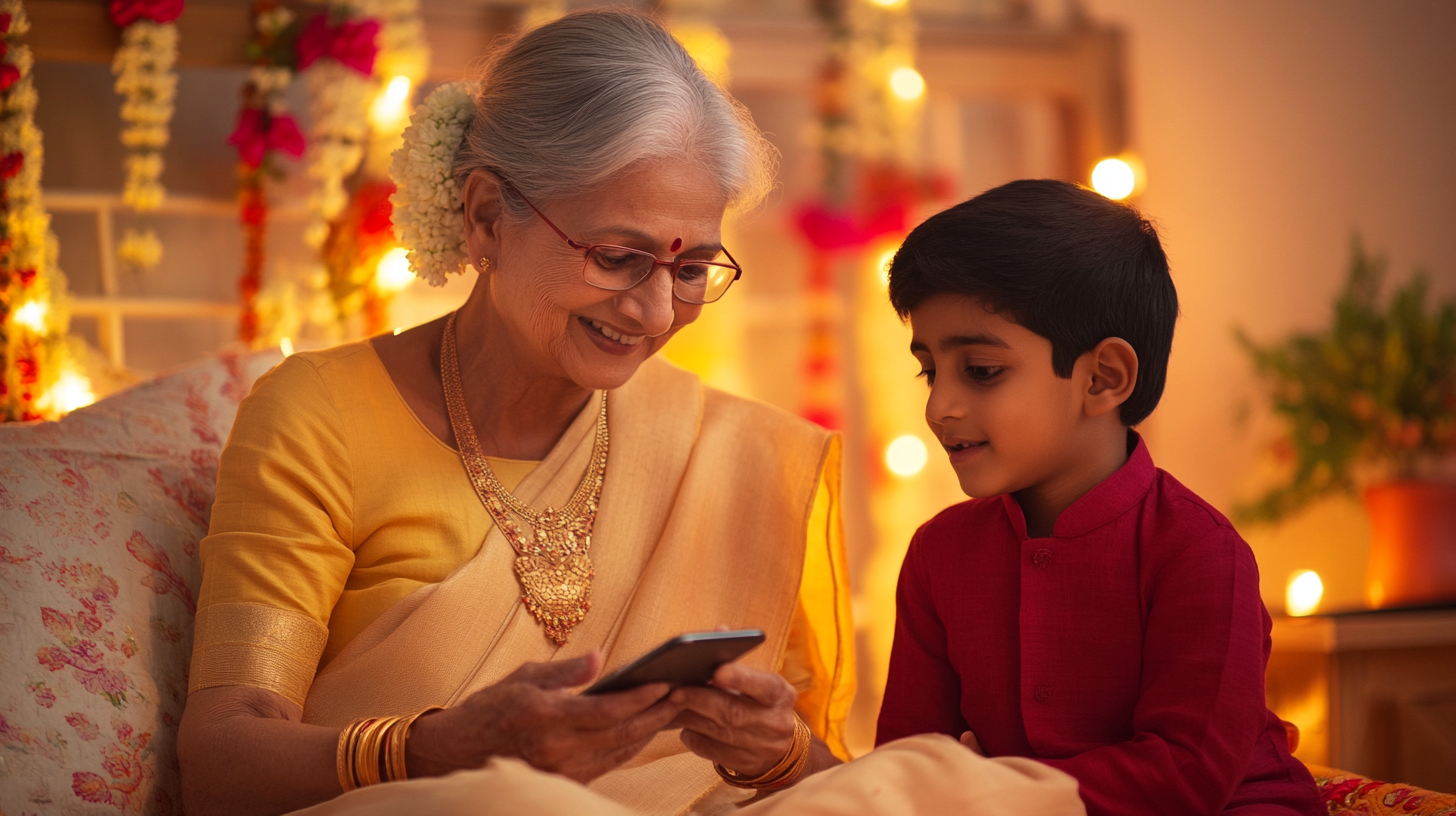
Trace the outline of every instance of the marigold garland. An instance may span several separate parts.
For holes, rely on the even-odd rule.
[[[140,215],[156,210],[166,197],[160,180],[164,167],[162,151],[169,142],[178,78],[175,68],[178,36],[175,22],[184,9],[183,0],[112,0],[108,8],[112,22],[122,29],[121,42],[112,63],[116,92],[125,98],[120,112],[124,125],[120,138],[127,151],[122,197],[123,203]],[[153,268],[162,258],[162,244],[151,227],[127,230],[116,252],[124,263],[142,270]]]
[[[255,63],[242,90],[243,100],[237,125],[227,141],[239,151],[239,214],[245,242],[243,270],[238,286],[242,304],[238,338],[250,346],[257,340],[259,324],[257,297],[262,287],[265,258],[268,202],[264,187],[265,178],[282,175],[272,159],[277,152],[297,158],[303,155],[305,140],[294,118],[287,112],[285,94],[293,79],[297,63],[295,44],[298,33],[295,14],[271,0],[261,0],[253,6],[254,37],[248,47],[248,56]]]
[[[90,390],[82,377],[64,374],[71,364],[66,338],[66,279],[56,265],[57,243],[41,201],[42,135],[33,122],[37,98],[32,78],[33,54],[20,40],[29,27],[21,0],[0,0],[0,358],[4,358],[0,379],[0,421],[51,419],[85,402]],[[64,393],[57,384],[69,385],[74,393]]]

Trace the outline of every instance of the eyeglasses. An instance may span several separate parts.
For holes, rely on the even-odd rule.
[[[685,303],[695,305],[707,304],[719,300],[742,274],[741,268],[726,249],[721,250],[729,262],[684,259],[662,260],[651,253],[632,248],[607,244],[582,244],[570,238],[511,184],[506,185],[544,222],[571,247],[584,254],[583,278],[590,286],[609,291],[623,291],[631,289],[650,276],[657,266],[668,266],[672,277],[674,297]]]

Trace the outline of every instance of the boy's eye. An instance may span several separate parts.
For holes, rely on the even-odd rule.
[[[983,384],[995,380],[1004,370],[1004,366],[979,366],[973,365],[967,367],[966,372],[968,377],[974,382]]]
[[[931,368],[924,368],[915,376],[918,378],[924,378],[928,385],[933,385],[935,378],[935,369]]]

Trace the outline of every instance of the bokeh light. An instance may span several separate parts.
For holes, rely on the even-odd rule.
[[[896,438],[886,447],[885,460],[887,468],[896,475],[902,477],[910,477],[922,472],[928,461],[928,449],[920,437],[908,434]]]
[[[89,379],[83,375],[69,370],[60,376],[52,387],[49,395],[52,406],[64,414],[96,402],[96,397]]]
[[[918,99],[924,94],[926,86],[922,75],[912,67],[899,67],[891,73],[889,81],[890,87],[894,94],[905,101],[913,101]]]
[[[1286,588],[1286,614],[1290,616],[1307,616],[1317,611],[1323,594],[1323,584],[1318,574],[1310,570],[1300,570],[1291,574]]]
[[[407,255],[408,251],[402,247],[395,247],[384,254],[378,262],[375,280],[376,286],[385,293],[394,294],[407,289],[416,277],[410,268]]]
[[[383,132],[402,130],[407,112],[407,105],[412,87],[410,79],[404,76],[395,76],[387,84],[382,91],[375,99],[369,111],[369,120],[376,130]]]
[[[1137,187],[1137,174],[1129,162],[1121,158],[1108,158],[1098,162],[1091,175],[1092,187],[1099,193],[1110,199],[1119,200],[1129,197]]]
[[[12,315],[12,320],[16,323],[26,327],[33,333],[39,335],[45,335],[47,329],[46,320],[50,305],[40,300],[31,300],[15,310]]]
[[[887,288],[889,283],[890,266],[893,260],[898,247],[892,246],[880,254],[877,258],[875,268],[878,278],[882,286]]]

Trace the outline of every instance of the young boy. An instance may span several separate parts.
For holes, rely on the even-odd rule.
[[[913,328],[912,350],[930,387],[925,414],[971,500],[945,510],[918,530],[899,578],[897,628],[876,742],[927,732],[951,734],[988,755],[1032,757],[1076,777],[1089,814],[1325,814],[1311,775],[1290,753],[1283,724],[1266,708],[1263,683],[1271,633],[1252,552],[1223,515],[1154,465],[1134,427],[1152,412],[1162,394],[1178,306],[1165,255],[1152,225],[1134,209],[1061,181],[1017,181],[987,192],[930,219],[911,233],[890,267],[890,301]]]

